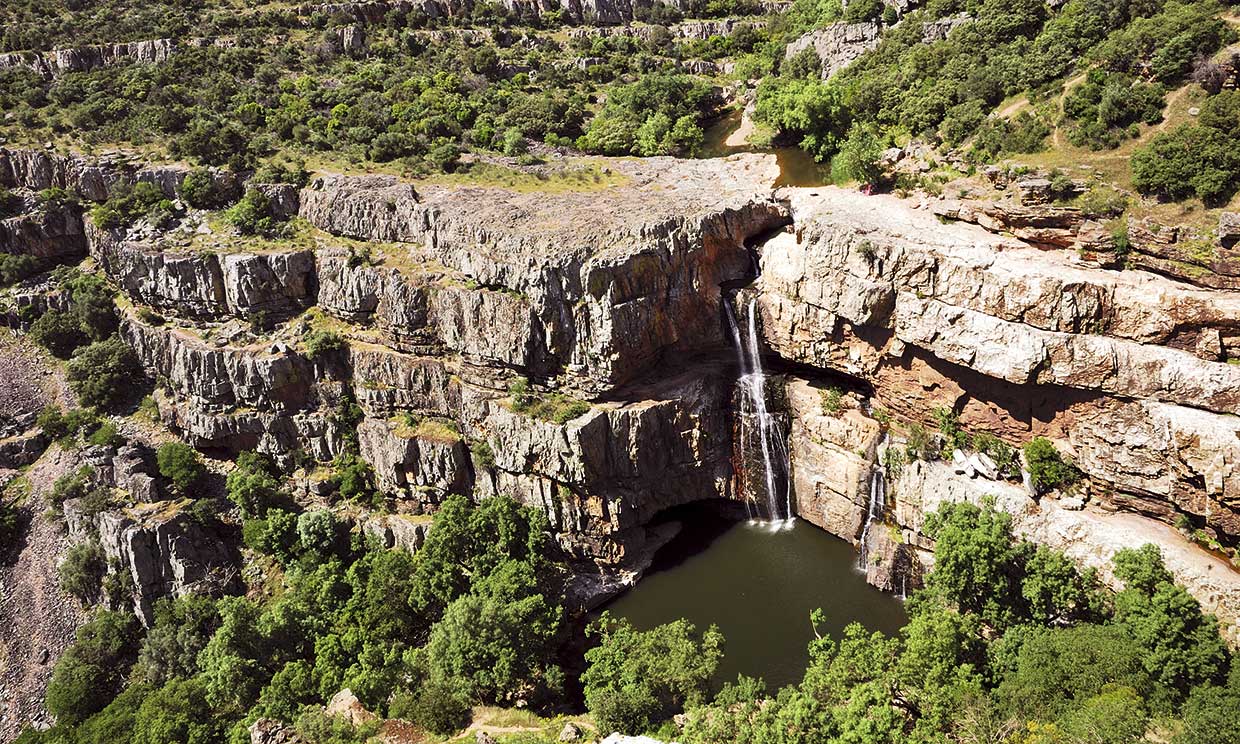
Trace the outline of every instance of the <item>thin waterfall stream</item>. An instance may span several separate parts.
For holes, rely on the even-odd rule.
[[[760,517],[773,524],[790,527],[795,517],[792,507],[787,447],[781,427],[767,405],[767,377],[763,368],[759,346],[756,299],[750,299],[745,308],[745,323],[741,325],[736,310],[737,295],[733,293],[724,301],[725,313],[738,356],[740,404],[738,433],[743,466],[747,464],[746,454],[752,448],[760,452],[763,479],[765,511],[758,507],[759,499],[747,495],[745,500],[751,519]]]
[[[867,516],[860,538],[858,566],[864,571],[867,566],[869,533],[876,520],[880,520],[886,507],[886,479],[884,470],[880,465],[876,465],[871,468],[869,482],[869,500]]]

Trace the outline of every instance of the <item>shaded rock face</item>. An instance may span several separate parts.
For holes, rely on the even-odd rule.
[[[197,593],[218,593],[231,585],[236,561],[219,534],[187,512],[189,500],[173,500],[157,486],[153,452],[131,444],[116,449],[97,445],[84,448],[80,454],[80,461],[89,464],[96,485],[118,490],[132,506],[92,513],[85,511],[78,499],[64,502],[64,515],[70,537],[77,542],[97,538],[107,560],[110,572],[125,574],[124,584],[131,588],[132,608],[140,620],[149,626],[154,620],[154,604],[159,598]]]
[[[720,285],[752,270],[746,242],[785,221],[787,211],[769,195],[776,172],[771,158],[749,156],[729,161],[611,162],[617,184],[599,193],[527,194],[481,189],[417,188],[386,177],[322,177],[303,190],[297,200],[300,216],[325,233],[385,244],[373,259],[322,240],[314,252],[220,254],[166,250],[91,229],[91,253],[136,307],[125,312],[121,331],[160,388],[156,396],[163,419],[195,445],[235,451],[258,448],[288,466],[299,448],[327,461],[342,451],[346,437],[336,412],[353,400],[363,413],[355,429],[360,452],[401,512],[432,512],[447,494],[508,495],[545,511],[565,550],[573,558],[615,567],[636,564],[659,541],[647,539],[645,525],[661,510],[696,500],[733,497],[730,400],[736,372],[714,359],[725,343],[720,320]],[[294,309],[312,305],[341,323],[348,347],[313,360],[302,349],[308,321],[294,317],[259,341],[227,329],[256,310],[258,298]],[[546,410],[540,416],[515,410],[504,390],[517,375],[528,377]],[[168,310],[171,317],[161,324],[138,309]],[[402,541],[388,525],[379,530],[385,541]],[[567,395],[595,400],[575,408]]]
[[[79,209],[67,206],[42,207],[23,215],[0,219],[0,252],[18,255],[28,255],[45,263],[76,259],[85,256],[87,244],[82,217]]]
[[[933,425],[928,413],[939,405],[958,411],[966,428],[993,432],[1018,444],[1038,434],[1062,441],[1083,471],[1112,494],[1103,498],[1168,520],[1180,510],[1235,540],[1240,507],[1231,467],[1240,455],[1233,416],[1240,394],[1240,368],[1220,361],[1228,352],[1209,352],[1210,343],[1233,335],[1239,296],[1190,288],[1143,272],[1113,272],[1077,267],[1056,257],[969,226],[938,224],[931,215],[904,208],[885,197],[866,199],[827,188],[814,198],[803,192],[790,194],[798,230],[776,236],[762,246],[761,298],[768,344],[785,359],[843,372],[874,384],[876,398],[898,414]]]
[[[867,51],[876,47],[879,41],[880,25],[874,21],[861,23],[839,23],[831,24],[807,33],[790,43],[786,48],[785,56],[788,60],[807,49],[812,49],[821,63],[821,78],[827,79]]]
[[[315,278],[313,253],[306,251],[218,254],[210,253],[176,254],[139,242],[123,241],[115,232],[102,230],[91,224],[88,228],[91,254],[109,276],[133,301],[161,310],[172,310],[187,317],[210,318],[233,316],[248,318],[261,313],[286,315],[305,308],[312,299]]]

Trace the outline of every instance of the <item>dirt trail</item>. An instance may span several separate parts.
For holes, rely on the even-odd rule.
[[[12,565],[0,565],[0,743],[6,744],[14,740],[24,726],[49,724],[53,721],[43,704],[44,692],[56,661],[72,641],[76,630],[84,618],[78,603],[58,589],[56,562],[68,547],[68,541],[59,528],[41,517],[46,505],[45,495],[53,481],[67,470],[71,463],[55,447],[27,473],[36,490],[25,508],[30,523],[20,553]]]

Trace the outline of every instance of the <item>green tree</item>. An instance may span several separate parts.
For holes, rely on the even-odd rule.
[[[534,691],[536,697],[547,698],[559,692],[563,673],[549,660],[555,657],[555,646],[562,622],[562,611],[557,598],[544,596],[531,566],[527,563],[507,560],[481,582],[475,582],[471,593],[452,601],[432,631],[426,650],[430,679],[455,680],[470,699],[485,703],[513,702],[514,697]]]
[[[636,631],[628,621],[605,615],[590,626],[590,634],[599,638],[599,645],[586,652],[587,669],[581,677],[587,706],[602,730],[638,734],[649,730],[686,706],[704,703],[710,690],[711,681],[723,653],[723,637],[714,625],[699,635],[692,623],[681,619],[647,631]]]
[[[270,200],[261,192],[256,189],[248,189],[242,199],[225,213],[224,219],[244,235],[263,235],[267,236],[275,234],[278,222],[271,208]]]
[[[1228,666],[1229,656],[1214,616],[1203,614],[1199,604],[1184,588],[1172,583],[1162,563],[1161,554],[1157,547],[1148,544],[1139,549],[1123,549],[1115,556],[1115,574],[1127,587],[1116,596],[1115,621],[1130,634],[1143,650],[1142,663],[1146,671],[1172,692],[1174,699],[1182,699],[1193,687],[1221,681]]]
[[[181,442],[168,442],[159,446],[156,452],[156,459],[160,474],[169,480],[178,494],[187,496],[193,487],[206,472],[198,453],[195,449]]]
[[[155,686],[163,686],[175,678],[187,679],[193,677],[198,671],[197,657],[219,624],[219,613],[212,598],[196,595],[188,595],[184,597],[160,599],[155,605],[155,621],[142,642],[133,672],[134,678]]]
[[[62,590],[75,597],[84,604],[91,604],[99,599],[102,579],[107,570],[107,562],[98,540],[91,539],[73,545],[66,553],[64,558],[57,568],[59,583]]]
[[[79,723],[106,706],[120,690],[133,658],[137,636],[137,623],[130,613],[100,611],[77,630],[75,642],[58,661],[47,689],[46,704],[60,723],[72,724]]]
[[[1183,729],[1174,739],[1175,744],[1230,744],[1240,740],[1240,665],[1233,660],[1228,686],[1207,685],[1194,688],[1185,703],[1182,711]]]
[[[222,727],[214,717],[208,704],[202,682],[196,679],[187,680],[175,679],[148,695],[141,705],[134,719],[132,744],[214,744],[222,740]]]
[[[132,349],[116,335],[102,341],[98,341],[78,350],[68,364],[67,377],[69,384],[83,405],[105,409],[111,409],[131,394],[135,380],[141,379],[142,369]]]
[[[279,499],[281,490],[279,482],[276,478],[274,464],[265,456],[252,452],[243,452],[237,458],[236,469],[226,477],[225,487],[228,498],[238,507],[245,518],[253,518],[264,514]]]
[[[965,503],[945,505],[927,520],[926,533],[935,539],[935,569],[927,578],[927,589],[964,613],[974,613],[990,627],[1003,630],[1021,616],[1020,583],[1022,564],[1028,548],[1013,539],[1011,531],[1011,516],[988,505],[981,508]]]

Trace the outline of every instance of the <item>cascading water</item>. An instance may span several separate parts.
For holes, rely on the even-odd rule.
[[[734,307],[735,295],[724,302],[726,317],[737,350],[740,372],[738,383],[740,394],[740,452],[747,453],[754,444],[761,455],[765,496],[765,515],[770,522],[789,522],[793,517],[788,476],[789,471],[787,449],[775,417],[769,411],[766,402],[766,376],[762,367],[758,341],[756,300],[751,299],[746,308],[746,319],[743,332]],[[751,518],[755,518],[755,499],[747,498],[746,502]]]
[[[884,468],[876,463],[871,469],[869,483],[869,503],[867,517],[860,538],[860,548],[859,567],[863,571],[867,569],[868,549],[868,538],[871,528],[875,521],[881,518],[885,509],[886,481]]]

